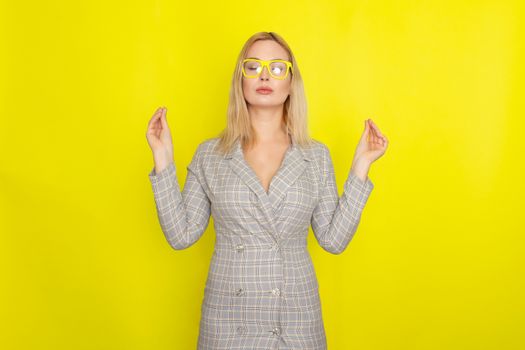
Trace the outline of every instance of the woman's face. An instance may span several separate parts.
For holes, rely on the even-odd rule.
[[[253,78],[242,77],[242,82],[244,97],[246,101],[249,105],[260,107],[273,107],[283,105],[290,93],[291,79],[291,71],[288,72],[286,79],[282,80],[274,78],[269,74],[267,67],[264,67],[259,77]],[[258,40],[251,46],[247,52],[246,58],[255,58],[265,60],[277,59],[290,60],[286,50],[273,40]],[[273,90],[270,94],[264,94],[256,90],[264,86]]]

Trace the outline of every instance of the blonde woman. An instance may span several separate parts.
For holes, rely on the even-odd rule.
[[[309,137],[307,127],[307,106],[300,71],[291,49],[282,37],[273,32],[260,32],[249,38],[240,52],[231,85],[226,127],[219,136],[205,140],[199,144],[188,167],[184,188],[181,193],[176,173],[171,135],[166,116],[166,108],[159,108],[149,122],[146,136],[153,153],[155,166],[149,174],[161,228],[169,244],[176,250],[188,248],[201,237],[213,214],[216,239],[202,302],[198,349],[326,349],[327,345],[322,316],[317,277],[306,245],[310,225],[319,244],[331,254],[340,254],[345,250],[357,229],[363,209],[374,186],[367,175],[370,165],[386,152],[388,140],[370,119],[366,120],[341,197],[338,193],[331,155],[326,145]]]

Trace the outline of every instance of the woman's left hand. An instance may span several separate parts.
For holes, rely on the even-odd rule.
[[[382,134],[377,126],[370,118],[365,121],[365,128],[357,146],[354,157],[354,163],[360,162],[362,161],[368,164],[372,163],[379,158],[384,154],[388,145],[388,140],[384,134]]]

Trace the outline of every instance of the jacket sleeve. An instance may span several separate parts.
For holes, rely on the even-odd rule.
[[[187,176],[182,194],[177,180],[175,163],[171,161],[168,166],[157,174],[154,167],[149,174],[149,178],[152,186],[154,198],[156,206],[157,215],[162,231],[171,247],[176,250],[184,249],[190,247],[201,237],[208,225],[210,217],[210,201],[202,185],[203,181],[202,170],[202,148],[200,144],[190,163],[187,167]]]
[[[322,167],[324,179],[321,189],[319,201],[313,212],[311,221],[312,229],[317,240],[323,249],[333,254],[339,254],[343,252],[351,240],[358,227],[363,209],[374,186],[368,176],[365,182],[354,174],[350,172],[345,182],[343,194],[339,198],[333,164],[329,149],[323,144],[323,156]]]

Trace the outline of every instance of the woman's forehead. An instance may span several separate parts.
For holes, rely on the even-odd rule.
[[[289,58],[286,50],[274,41],[268,40],[261,40],[256,42],[251,46],[247,52],[247,58],[255,58],[265,60],[277,59],[288,60]]]

